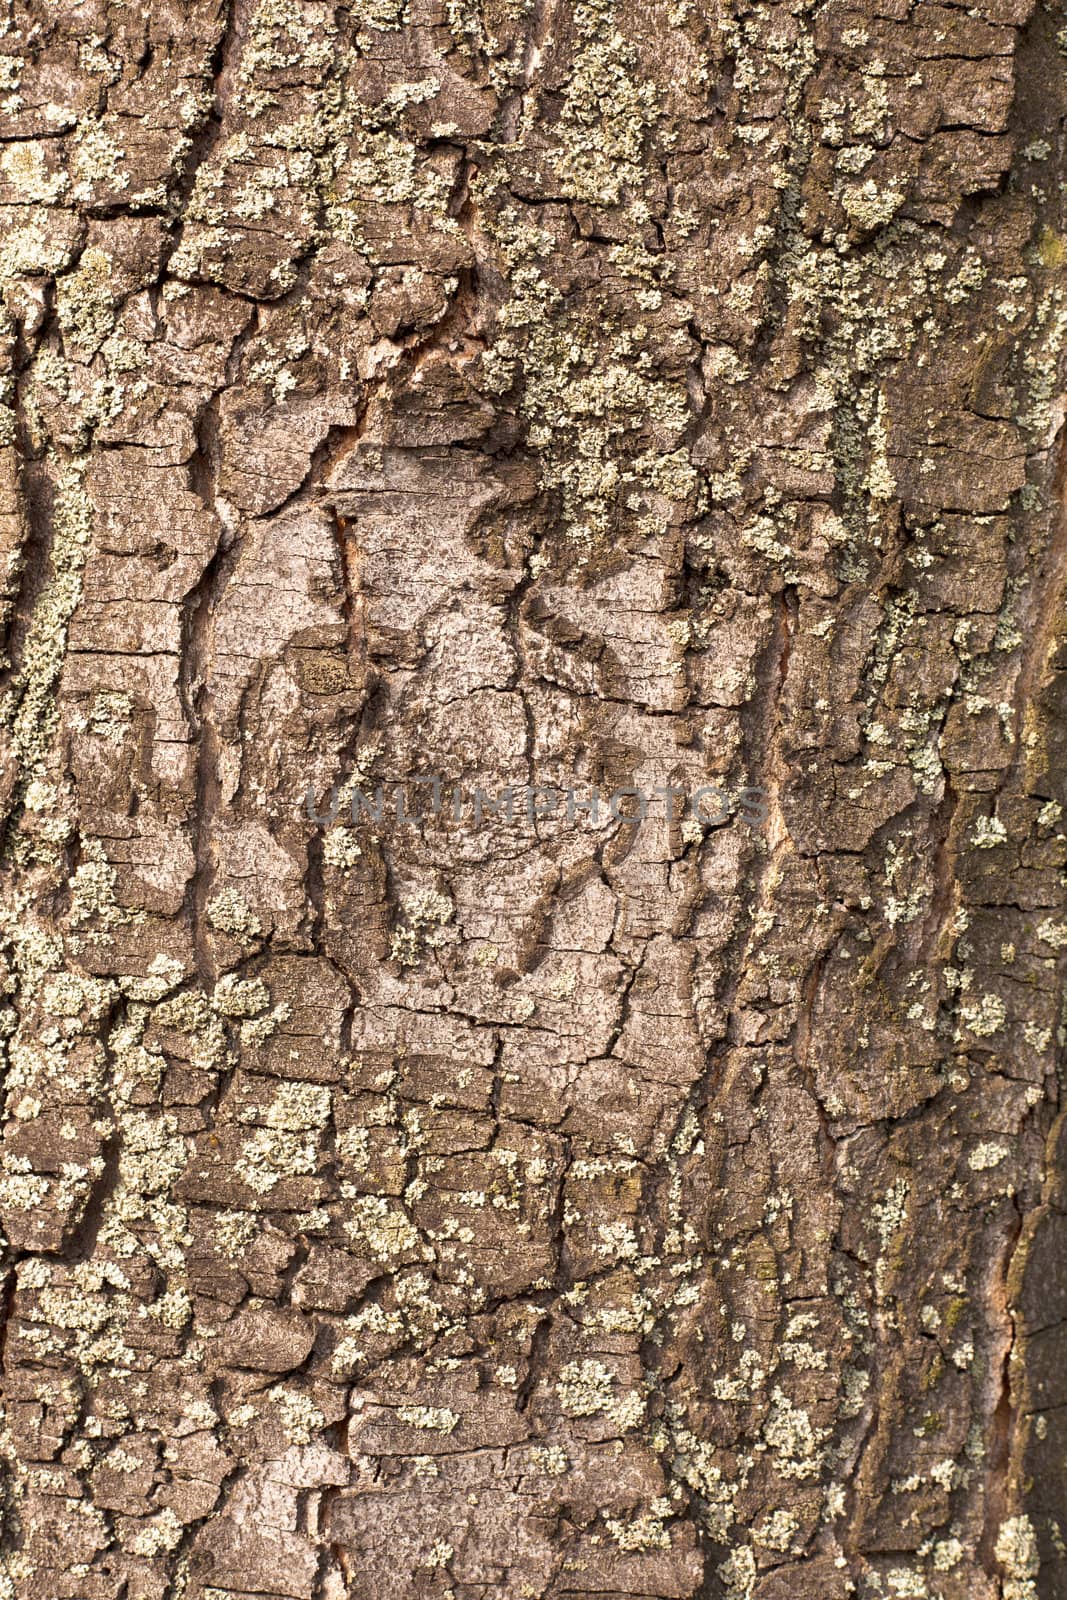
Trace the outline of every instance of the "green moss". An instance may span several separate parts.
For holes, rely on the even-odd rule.
[[[1067,243],[1062,236],[1047,225],[1042,229],[1038,242],[1037,249],[1043,266],[1050,270],[1059,270],[1067,261]]]

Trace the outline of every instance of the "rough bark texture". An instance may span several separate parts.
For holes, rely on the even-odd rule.
[[[1064,1052],[1067,521],[1063,491],[1065,17],[1034,0],[357,0],[6,0],[0,42],[4,390],[3,953],[4,1510],[0,1594],[10,1600],[549,1600],[1048,1600],[1067,1595],[1067,1206],[1058,1066]],[[714,822],[606,811],[611,791],[714,784],[769,796]],[[396,811],[398,782],[440,774],[445,809],[418,825]],[[602,794],[598,814],[525,804],[535,784]],[[517,805],[472,816],[474,786]],[[381,820],[348,802],[385,785]]]

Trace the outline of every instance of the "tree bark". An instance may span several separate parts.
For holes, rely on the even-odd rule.
[[[2,769],[4,1492],[0,1600],[1052,1600],[1067,1595],[1067,1191],[1063,1163],[1067,549],[1063,474],[1065,17],[1045,0],[483,0],[8,0],[0,42],[4,407]]]

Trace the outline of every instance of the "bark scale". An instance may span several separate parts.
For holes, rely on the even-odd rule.
[[[1051,3],[882,0],[357,0],[8,0],[0,33],[4,397],[2,767],[4,1508],[0,1594],[13,1600],[581,1600],[1052,1600],[1067,1593],[1063,1047],[1067,521],[1063,504],[1065,18]]]

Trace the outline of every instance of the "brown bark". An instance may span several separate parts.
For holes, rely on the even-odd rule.
[[[1067,524],[1064,509],[1064,15],[1034,0],[646,0],[357,0],[9,0],[0,37],[4,390],[3,963],[4,1504],[0,1600],[608,1600],[1051,1600],[1067,1594],[1063,1053]]]

